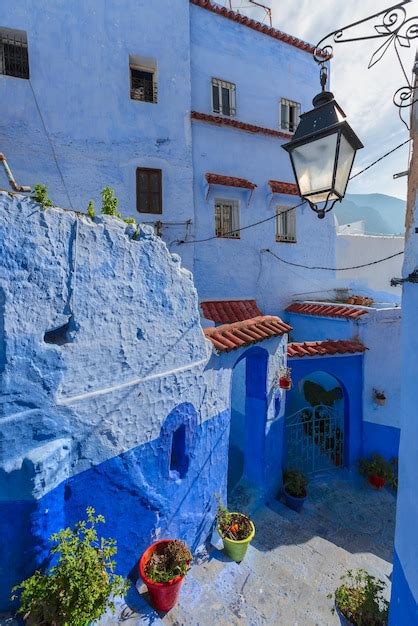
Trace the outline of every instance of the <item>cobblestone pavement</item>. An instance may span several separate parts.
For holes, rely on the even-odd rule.
[[[149,605],[145,587],[138,583],[138,589],[132,589],[123,603],[119,602],[115,616],[108,616],[101,620],[99,626],[234,626],[238,625],[249,626],[329,626],[340,624],[339,619],[331,613],[332,601],[326,596],[335,589],[342,573],[348,568],[364,568],[387,582],[389,595],[395,516],[395,496],[387,490],[376,492],[356,477],[352,479],[343,472],[315,479],[310,485],[309,498],[301,515],[292,511],[277,500],[260,508],[252,515],[256,528],[256,535],[243,562],[239,565],[231,561],[215,546],[199,557],[184,582],[178,606],[165,615],[159,615]],[[12,622],[0,621],[0,625],[12,626]]]

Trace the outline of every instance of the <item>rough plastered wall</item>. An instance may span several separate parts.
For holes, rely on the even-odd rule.
[[[208,536],[213,520],[213,493],[224,490],[227,461],[227,438],[219,436],[229,425],[229,369],[214,372],[207,366],[212,351],[200,328],[197,295],[189,272],[181,268],[179,257],[170,254],[163,242],[143,227],[137,241],[132,239],[133,228],[112,217],[89,218],[56,208],[44,210],[30,199],[0,193],[0,555],[1,607],[7,606],[10,587],[44,563],[49,534],[80,518],[89,504],[106,517],[106,533],[118,539],[118,571],[127,575],[153,537],[178,535],[195,549]]]

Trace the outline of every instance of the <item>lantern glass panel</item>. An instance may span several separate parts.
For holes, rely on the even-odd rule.
[[[329,193],[333,187],[333,181],[334,167],[336,156],[338,132],[321,138],[317,139],[293,149],[291,154],[300,190],[302,196],[308,198],[313,194],[313,200],[320,201],[318,192],[324,192],[324,201],[329,197]]]
[[[341,135],[337,169],[335,183],[335,191],[342,196],[344,196],[354,158],[356,151],[345,137],[344,135]]]

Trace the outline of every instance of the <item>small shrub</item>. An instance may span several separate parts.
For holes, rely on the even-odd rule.
[[[370,458],[366,458],[361,460],[359,466],[359,471],[361,475],[367,478],[370,476],[375,476],[383,478],[391,483],[393,476],[393,470],[391,464],[387,461],[379,454],[373,454]]]
[[[50,558],[57,557],[57,563],[46,574],[38,571],[13,589],[13,600],[20,599],[20,606],[17,613],[34,625],[51,626],[83,626],[98,619],[110,608],[113,612],[115,608],[112,597],[125,594],[129,587],[122,577],[114,574],[115,562],[111,559],[117,553],[116,542],[111,539],[98,538],[96,525],[105,522],[104,517],[100,515],[95,516],[94,508],[88,507],[87,512],[87,520],[80,521],[73,528],[66,528],[51,536]]]
[[[96,216],[95,212],[94,204],[93,200],[90,200],[88,204],[87,211],[87,215],[92,219]]]
[[[243,540],[250,536],[252,530],[252,526],[250,518],[242,513],[229,512],[227,508],[223,506],[219,497],[217,497],[218,506],[217,507],[216,520],[219,531],[222,537],[236,541]]]
[[[156,547],[145,567],[145,574],[153,581],[163,583],[168,582],[178,576],[185,576],[190,568],[190,564],[192,560],[191,552],[185,543],[179,540],[173,540],[168,543]]]
[[[290,496],[302,498],[306,497],[307,493],[307,489],[308,481],[305,475],[301,472],[297,470],[289,469],[284,472],[283,479],[283,484],[286,491]]]
[[[121,218],[121,213],[117,209],[119,202],[114,193],[113,189],[109,187],[105,187],[101,192],[102,200],[102,205],[101,214],[108,215],[116,217]]]
[[[33,191],[32,196],[34,200],[43,206],[43,208],[54,206],[51,200],[48,195],[48,189],[46,185],[36,184]]]
[[[128,217],[124,219],[124,222],[128,224],[137,225],[136,219],[132,217]]]
[[[361,569],[356,571],[348,570],[345,575],[341,577],[342,584],[334,592],[335,605],[349,622],[358,626],[386,626],[388,621],[388,612],[389,604],[385,599],[383,594],[386,584],[382,581],[370,575],[365,570]]]

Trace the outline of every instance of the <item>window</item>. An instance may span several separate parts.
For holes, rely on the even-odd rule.
[[[300,116],[300,104],[286,99],[281,98],[281,112],[280,116],[281,124],[281,129],[289,131],[290,133],[294,133],[298,125]]]
[[[289,210],[289,206],[276,207],[276,242],[287,242],[296,243],[296,214],[295,210]]]
[[[29,64],[28,55],[27,34],[23,31],[19,31],[6,28],[0,28],[0,74],[26,79],[29,79]]]
[[[169,474],[172,479],[184,478],[186,476],[189,464],[189,458],[186,452],[186,428],[184,424],[180,426],[173,432],[172,436]]]
[[[217,79],[212,77],[212,109],[214,113],[216,113],[227,116],[233,116],[236,112],[236,97],[235,99],[236,88],[235,84]]]
[[[235,239],[240,238],[240,232],[233,232],[239,230],[239,203],[235,200],[215,200],[215,231],[216,237],[225,238],[233,238]]]
[[[136,173],[137,199],[137,211],[141,213],[145,213],[162,214],[162,172],[160,169],[142,168],[137,168]]]
[[[157,67],[154,59],[132,55],[129,55],[131,89],[130,91],[131,99],[152,103],[157,103]]]

